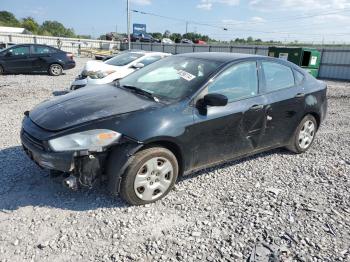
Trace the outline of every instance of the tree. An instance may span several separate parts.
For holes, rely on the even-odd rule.
[[[75,34],[73,29],[68,29],[63,26],[64,25],[56,21],[45,21],[40,28],[40,30],[41,34],[50,33],[48,34],[53,36],[70,37],[75,37]]]
[[[20,26],[20,23],[12,13],[5,11],[0,11],[0,26],[18,27]]]
[[[162,39],[162,33],[158,32],[154,32],[156,33],[151,33],[152,37],[158,39]]]
[[[250,43],[254,42],[254,41],[253,37],[249,36],[247,39],[247,42]]]
[[[163,35],[163,37],[168,38],[170,38],[171,34],[172,33],[168,30],[166,30]]]
[[[180,42],[182,38],[181,34],[177,33],[172,33],[170,37],[170,39],[177,43],[179,43]]]
[[[26,17],[28,18],[23,18],[21,21],[21,26],[27,30],[33,33],[33,34],[37,34],[39,30],[39,24],[31,17]]]

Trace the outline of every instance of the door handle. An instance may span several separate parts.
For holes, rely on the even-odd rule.
[[[252,110],[258,110],[263,109],[264,105],[262,104],[256,104],[258,105],[254,105],[249,109]]]
[[[305,93],[299,93],[294,97],[297,98],[303,98],[305,95]]]

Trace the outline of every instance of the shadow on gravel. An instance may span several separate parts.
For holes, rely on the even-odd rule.
[[[295,154],[291,152],[286,149],[282,148],[278,148],[251,156],[242,158],[243,159],[234,160],[224,163],[216,165],[212,167],[201,170],[198,171],[187,175],[180,178],[180,180],[185,180],[195,178],[209,172],[213,172],[216,170],[228,167],[234,165],[235,165],[256,159],[267,157],[274,154],[285,155],[293,155]]]
[[[27,157],[20,146],[0,150],[0,211],[4,212],[30,206],[35,207],[48,207],[76,211],[83,211],[94,210],[100,208],[123,208],[128,207],[126,203],[122,201],[119,197],[114,197],[110,196],[104,186],[96,185],[96,188],[91,190],[84,189],[77,191],[71,191],[62,185],[62,178],[50,178],[49,172],[40,168]]]
[[[56,76],[52,76],[47,73],[49,72],[29,72],[27,73],[5,73],[2,75],[34,75],[32,76],[38,75],[49,76],[54,77],[58,77]],[[60,75],[63,76],[67,74],[64,72]]]
[[[61,96],[69,93],[69,91],[55,91],[51,93],[53,94],[51,95],[56,96]]]
[[[0,150],[0,163],[2,163],[0,167],[0,211],[4,212],[28,206],[37,207],[44,207],[42,206],[75,211],[81,211],[94,210],[100,208],[125,208],[129,206],[118,197],[113,197],[107,193],[106,187],[102,185],[97,185],[93,190],[83,189],[76,191],[71,191],[63,186],[61,177],[55,178],[50,177],[48,171],[42,169],[35,164],[26,156],[21,147],[17,146]],[[199,171],[183,177],[179,180],[183,180],[191,179],[209,172],[255,159],[265,157],[274,154],[293,154],[288,151],[283,149],[274,150],[237,160]]]

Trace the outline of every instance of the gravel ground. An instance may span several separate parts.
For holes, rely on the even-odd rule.
[[[90,191],[71,192],[61,186],[60,181],[51,180],[46,171],[40,169],[27,158],[21,149],[19,135],[23,112],[51,96],[60,94],[69,87],[70,83],[85,63],[86,59],[77,59],[77,67],[60,77],[51,77],[44,75],[14,75],[0,76],[0,220],[0,261],[182,261],[245,261],[250,257],[252,261],[268,261],[268,256],[286,261],[350,261],[350,84],[341,82],[329,82],[329,110],[328,117],[318,134],[314,146],[304,155],[295,155],[281,149],[226,164],[218,168],[208,169],[183,178],[165,199],[154,204],[138,207],[130,207],[118,198],[111,198],[103,186]]]

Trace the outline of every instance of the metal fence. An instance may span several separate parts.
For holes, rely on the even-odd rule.
[[[111,41],[56,37],[32,35],[16,34],[0,33],[0,43],[15,43],[13,44],[30,43],[45,44],[56,47],[58,38],[62,43],[62,50],[74,53],[78,53],[79,45],[81,49],[102,49],[106,50],[117,49],[123,50],[127,49],[127,44]],[[223,52],[242,53],[264,55],[268,55],[268,46],[263,46],[245,45],[241,46],[235,45],[230,46],[224,45],[197,45],[177,44],[171,45],[156,43],[132,43],[132,49],[137,49],[153,51],[158,51],[176,54],[194,52]],[[321,78],[343,80],[350,80],[350,47],[318,47],[322,54],[319,76]]]
[[[74,53],[78,53],[79,45],[81,49],[102,49],[107,50],[116,49],[120,49],[120,42],[108,41],[87,39],[69,38],[60,37],[42,36],[34,35],[16,34],[0,33],[0,42],[7,43],[20,44],[27,43],[46,44],[54,47],[58,47],[58,39],[61,41],[62,45],[61,49],[65,51]]]
[[[262,55],[268,56],[268,46],[262,46],[246,45],[242,46],[234,45],[230,46],[224,45],[197,45],[177,44],[171,45],[156,43],[139,43],[132,43],[132,49],[136,49],[165,52],[175,54],[194,52],[223,52],[242,53]],[[318,47],[322,54],[322,56],[319,74],[319,78],[342,80],[350,80],[350,47]],[[127,49],[127,44],[121,44],[121,49],[123,50]]]

